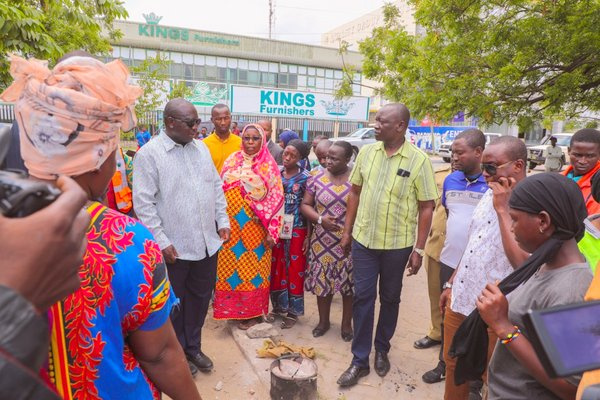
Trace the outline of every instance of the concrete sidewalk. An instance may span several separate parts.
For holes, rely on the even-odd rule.
[[[350,344],[343,341],[340,336],[341,307],[341,296],[334,297],[331,314],[331,329],[321,338],[312,338],[312,330],[318,323],[316,299],[312,294],[305,294],[305,314],[292,329],[284,330],[279,329],[279,319],[274,324],[281,334],[275,339],[281,339],[294,345],[314,347],[317,355],[315,360],[318,366],[318,392],[320,400],[363,400],[380,398],[434,400],[443,398],[443,383],[428,385],[421,380],[421,375],[426,371],[436,366],[439,347],[419,351],[413,347],[413,342],[426,334],[429,326],[429,306],[427,294],[425,271],[421,270],[417,276],[405,277],[398,324],[389,356],[392,367],[390,373],[382,379],[375,373],[372,363],[374,351],[371,356],[371,374],[360,380],[357,386],[347,389],[339,388],[336,382],[340,374],[349,366],[351,359]],[[258,359],[255,351],[263,345],[264,339],[251,339],[232,322],[228,326],[235,341],[254,370],[267,394],[270,387],[270,375],[269,368],[274,359]]]

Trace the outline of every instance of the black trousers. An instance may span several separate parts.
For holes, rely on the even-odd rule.
[[[210,302],[215,287],[216,277],[217,257],[218,251],[215,254],[198,261],[178,260],[172,264],[167,264],[167,268],[171,285],[175,294],[180,300],[179,308],[172,313],[171,318],[178,339],[185,353],[191,355],[198,353],[201,347],[201,330],[204,324]]]

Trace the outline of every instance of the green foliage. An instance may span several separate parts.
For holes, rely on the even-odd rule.
[[[0,0],[0,70],[0,88],[6,87],[12,80],[9,72],[9,66],[5,56],[11,53],[47,60],[52,64],[64,54],[74,50],[84,50],[94,54],[107,54],[110,50],[110,40],[120,38],[121,32],[113,28],[113,20],[126,18],[128,14],[123,5],[122,0]]]
[[[193,92],[192,88],[186,84],[187,83],[183,81],[179,81],[176,85],[175,83],[171,88],[171,91],[167,97],[169,100],[177,98],[182,98],[186,99],[192,96]]]
[[[143,90],[143,94],[137,100],[135,106],[135,111],[138,119],[142,119],[147,113],[155,111],[161,106],[161,99],[167,95],[168,89],[164,86],[163,82],[168,79],[168,71],[170,60],[158,53],[155,57],[146,59],[138,66],[131,67],[131,71],[136,80],[136,84],[140,86]]]
[[[480,117],[484,123],[511,121],[540,120],[549,115],[575,115],[586,109],[600,111],[600,0],[411,0],[416,10],[415,18],[425,33],[415,36],[408,35],[397,23],[398,10],[389,4],[384,7],[385,25],[374,29],[372,36],[360,43],[359,49],[364,56],[363,76],[383,83],[381,91],[386,98],[406,103],[416,117],[431,116],[436,119],[449,119],[459,111]]]

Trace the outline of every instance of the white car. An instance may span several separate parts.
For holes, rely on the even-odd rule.
[[[443,161],[449,163],[452,157],[452,152],[451,148],[452,144],[452,141],[446,141],[440,145],[440,147],[438,150],[438,156],[442,157]],[[494,139],[503,135],[499,133],[493,133],[489,132],[484,134],[486,138],[486,144],[488,144]]]
[[[534,169],[538,165],[543,165],[546,157],[546,148],[550,143],[549,138],[552,136],[557,138],[557,146],[561,147],[563,152],[563,156],[560,161],[561,163],[559,170],[560,171],[569,159],[568,150],[573,133],[557,133],[551,135],[545,136],[541,141],[539,145],[528,147],[528,157],[529,169]]]
[[[358,154],[358,153],[362,147],[368,144],[376,142],[374,128],[370,127],[366,127],[364,128],[360,128],[346,136],[335,138],[330,138],[329,141],[345,141],[351,144],[354,152],[354,159]],[[412,138],[407,129],[406,135],[406,139],[414,143]]]

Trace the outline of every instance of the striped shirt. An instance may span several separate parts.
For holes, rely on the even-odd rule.
[[[362,187],[356,219],[353,228],[353,238],[366,247],[372,249],[399,249],[413,246],[415,241],[419,201],[436,200],[439,196],[435,181],[431,162],[425,153],[407,141],[389,158],[386,153],[382,141],[365,146],[361,149],[350,177],[350,183]]]

